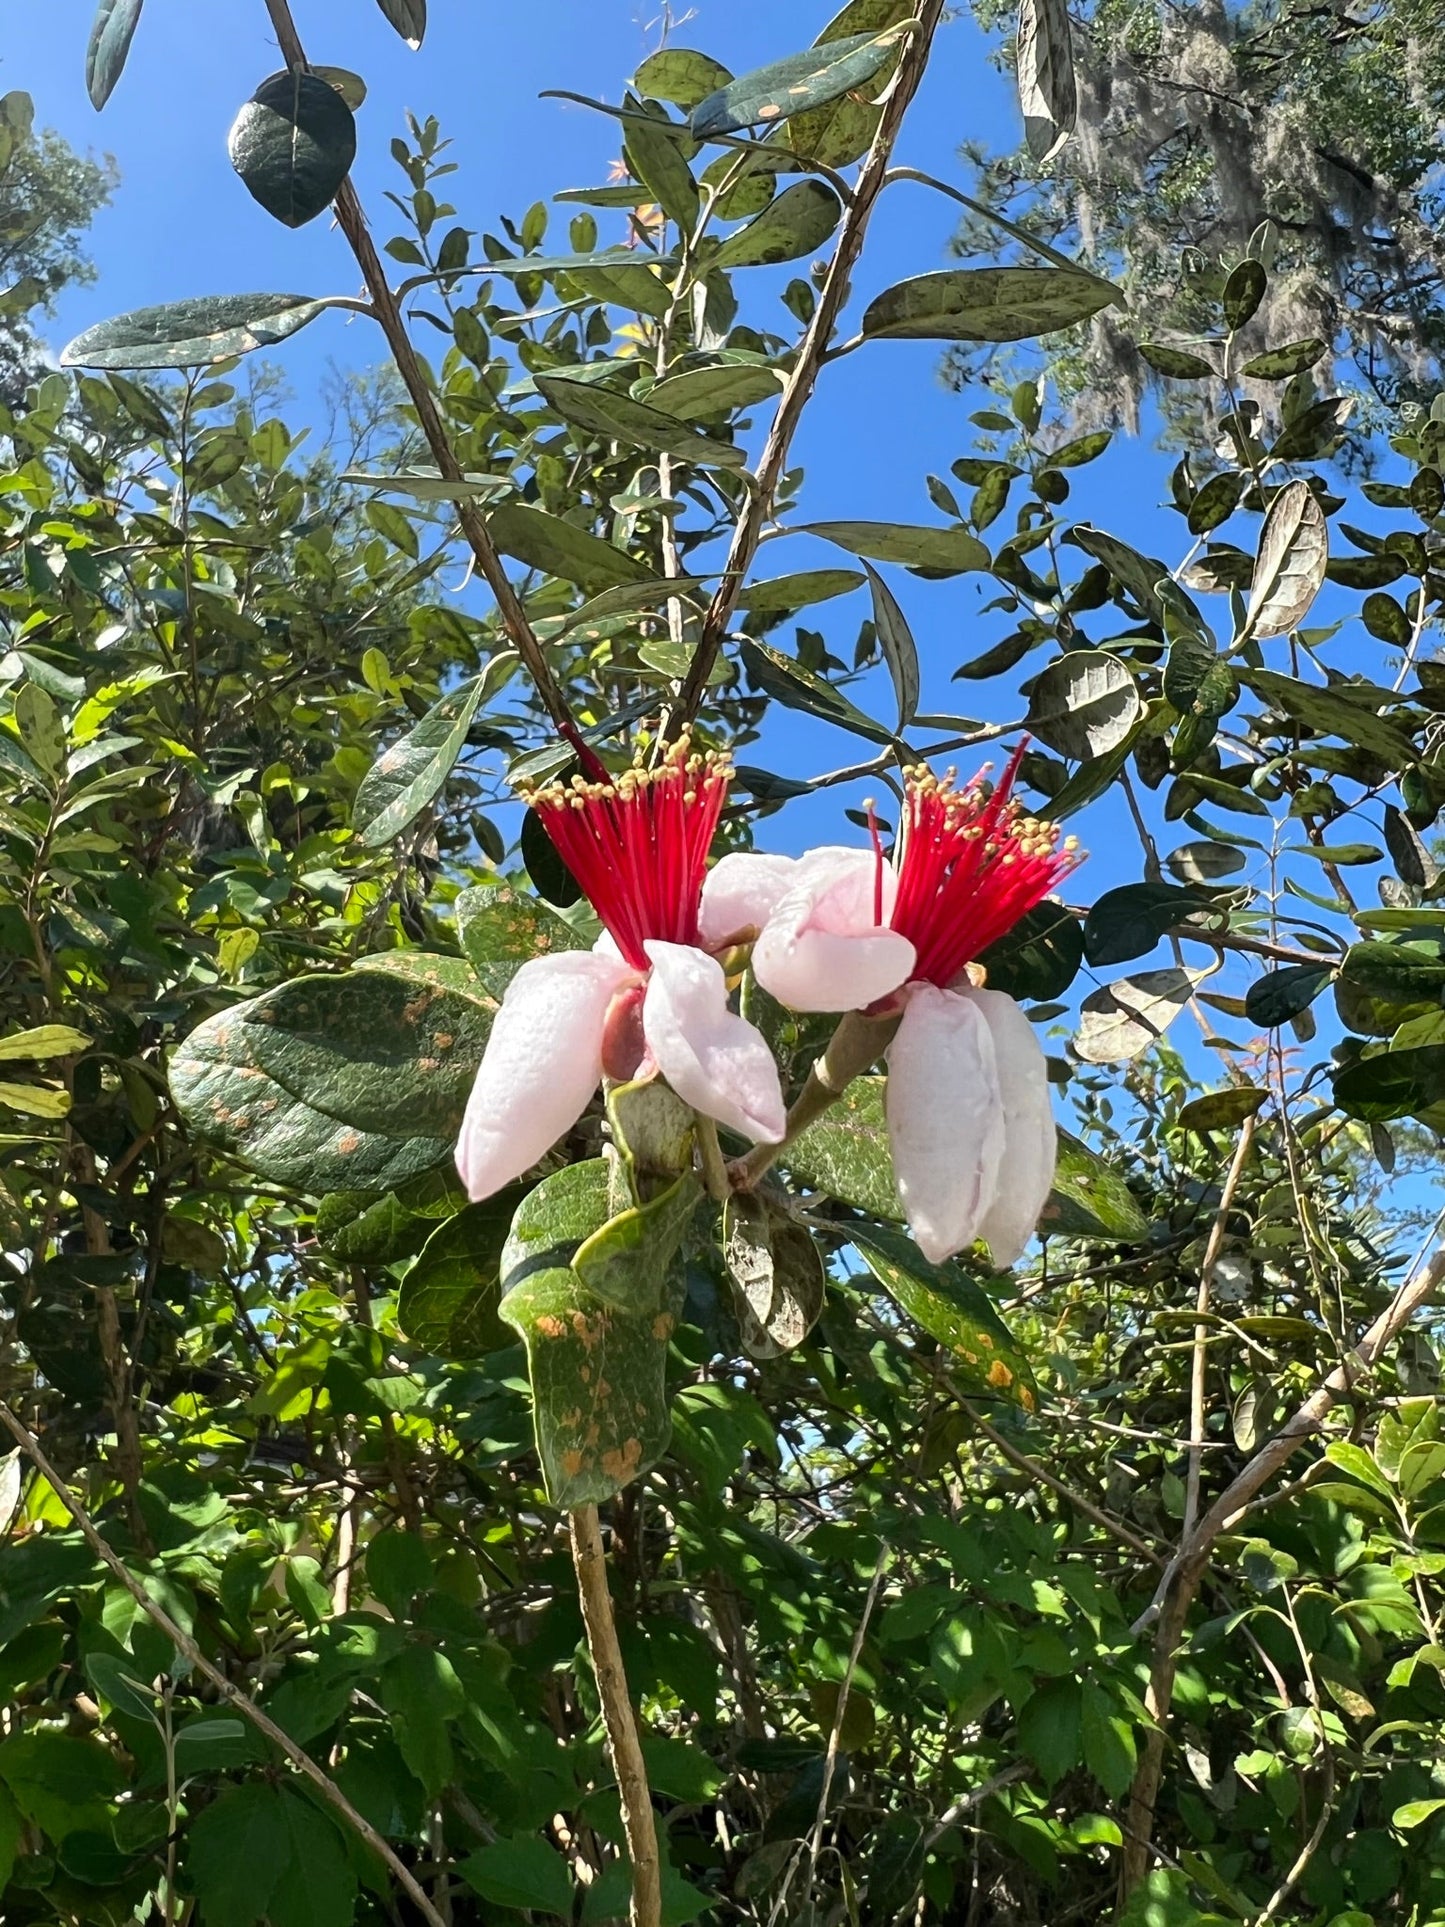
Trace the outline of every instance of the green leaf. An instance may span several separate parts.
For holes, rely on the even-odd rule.
[[[1274,1028],[1294,1018],[1307,1008],[1334,977],[1334,966],[1327,964],[1304,964],[1281,967],[1267,972],[1249,987],[1245,997],[1245,1014],[1248,1020],[1267,1028]]]
[[[1187,524],[1192,535],[1207,535],[1222,525],[1234,512],[1245,489],[1247,477],[1239,471],[1224,471],[1209,478],[1200,488],[1189,505]]]
[[[292,294],[263,293],[202,297],[137,309],[92,326],[71,341],[61,353],[61,366],[109,369],[166,369],[202,366],[276,344],[298,331],[331,305],[328,301]]]
[[[1080,1680],[1071,1677],[1057,1678],[1036,1689],[1025,1703],[1018,1717],[1018,1743],[1023,1752],[1036,1763],[1051,1788],[1078,1764],[1081,1750],[1082,1698]]]
[[[867,566],[867,573],[872,593],[874,626],[879,646],[892,678],[898,709],[898,728],[901,732],[911,725],[917,713],[921,689],[921,673],[917,645],[902,609],[886,583],[873,567]]]
[[[710,94],[693,109],[689,125],[694,138],[704,140],[758,126],[773,126],[790,115],[825,105],[865,86],[891,59],[898,39],[896,29],[879,34],[858,34],[786,58],[750,72]]]
[[[1245,632],[1259,640],[1285,634],[1302,623],[1324,581],[1328,557],[1328,532],[1323,508],[1307,481],[1297,480],[1282,488],[1271,503],[1262,530],[1246,616]]]
[[[1044,901],[1026,913],[1007,935],[981,954],[978,961],[986,970],[988,987],[1003,991],[1017,1000],[1052,1001],[1063,996],[1071,986],[1084,960],[1083,930],[1079,920],[1059,904]]]
[[[1138,973],[1115,981],[1090,994],[1081,1005],[1081,1024],[1072,1043],[1075,1054],[1086,1063],[1101,1064],[1132,1060],[1158,1041],[1192,996],[1206,973],[1172,966],[1162,970]]]
[[[1245,378],[1264,380],[1288,379],[1310,368],[1325,354],[1328,343],[1321,337],[1309,337],[1262,353],[1245,362],[1238,371]]]
[[[425,1543],[413,1532],[393,1529],[381,1532],[371,1541],[366,1550],[366,1577],[368,1585],[399,1623],[409,1619],[414,1598],[431,1586],[435,1570],[433,1558]]]
[[[498,549],[530,567],[578,584],[590,594],[619,586],[653,580],[651,567],[590,532],[528,504],[514,502],[491,511],[487,526]]]
[[[1031,339],[1069,328],[1117,301],[1118,290],[1083,269],[1048,267],[1004,267],[943,270],[918,276],[895,285],[874,298],[863,316],[862,331],[867,338],[921,339],[1002,342]]]
[[[1267,273],[1260,261],[1250,258],[1242,261],[1231,271],[1225,282],[1222,298],[1226,326],[1233,332],[1245,326],[1257,311],[1267,288]]]
[[[1030,696],[1029,730],[1050,748],[1081,762],[1101,757],[1124,742],[1144,709],[1132,671],[1117,657],[1103,650],[1076,649],[1055,660],[1035,679]]]
[[[432,803],[444,787],[462,751],[483,693],[483,679],[475,678],[441,698],[407,735],[397,740],[380,755],[358,787],[353,808],[353,826],[363,847],[378,848],[402,833]]]
[[[13,1033],[0,1039],[0,1061],[34,1061],[53,1057],[73,1055],[89,1048],[92,1040],[83,1032],[65,1024],[48,1024]]]
[[[1185,1104],[1178,1114],[1179,1127],[1201,1134],[1220,1129],[1231,1130],[1258,1113],[1267,1100],[1267,1092],[1252,1086],[1233,1086],[1206,1094]]]
[[[404,1279],[397,1304],[397,1322],[413,1344],[450,1361],[471,1358],[505,1347],[509,1339],[498,1318],[500,1258],[520,1195],[513,1189],[463,1209],[445,1222],[430,1236]]]
[[[1108,1795],[1117,1800],[1127,1795],[1138,1762],[1132,1724],[1121,1715],[1115,1702],[1094,1682],[1086,1681],[1083,1686],[1081,1728],[1084,1764]]]
[[[374,474],[358,470],[347,470],[337,478],[341,482],[357,486],[404,494],[416,500],[428,502],[467,500],[507,492],[511,484],[503,477],[481,474],[469,474],[457,481],[446,479],[437,469],[407,468],[391,474]]]
[[[623,154],[628,170],[645,185],[653,199],[684,234],[691,234],[696,226],[700,209],[699,191],[687,162],[696,148],[684,130],[660,114],[654,119],[641,112],[634,112],[626,126]]]
[[[768,1208],[766,1201],[753,1194],[735,1193],[724,1205],[722,1255],[733,1289],[733,1299],[745,1350],[760,1361],[778,1357],[802,1344],[823,1310],[827,1273],[814,1239],[806,1230]]]
[[[523,1337],[529,1356],[538,1447],[552,1504],[564,1509],[610,1497],[648,1469],[666,1451],[670,1430],[665,1375],[668,1346],[681,1309],[682,1280],[673,1263],[678,1241],[701,1192],[690,1172],[655,1199],[614,1216],[610,1207],[607,1165],[600,1159],[558,1171],[530,1193],[517,1212],[502,1258],[502,1318]]]
[[[858,571],[845,569],[800,572],[750,584],[738,597],[738,608],[751,613],[786,614],[852,592],[864,585],[866,577]]]
[[[1032,1412],[1037,1401],[1031,1368],[985,1293],[958,1264],[931,1265],[903,1233],[883,1226],[849,1226],[846,1234],[880,1284],[910,1318],[951,1353],[956,1376],[966,1389],[988,1397],[1002,1396]]]
[[[252,1782],[224,1790],[191,1821],[186,1834],[186,1875],[198,1897],[207,1927],[250,1927],[267,1913],[288,1856],[281,1792],[267,1782]]]
[[[0,1784],[0,1893],[8,1892],[15,1863],[22,1842],[24,1820],[12,1796],[4,1786]]]
[[[1415,1828],[1445,1809],[1445,1798],[1426,1798],[1407,1802],[1395,1808],[1391,1817],[1391,1822],[1397,1829],[1406,1830]]]
[[[731,72],[710,56],[690,49],[666,46],[643,61],[634,75],[634,86],[641,95],[670,103],[688,111],[733,80]]]
[[[1164,618],[1164,607],[1158,585],[1169,578],[1170,572],[1160,560],[1144,555],[1125,542],[1088,524],[1080,524],[1071,529],[1065,539],[1091,554],[1107,568],[1117,583],[1131,595],[1147,618],[1162,625]],[[1181,605],[1193,613],[1190,627],[1203,631],[1205,624],[1180,590],[1178,597]]]
[[[1244,850],[1225,843],[1211,840],[1201,840],[1182,844],[1165,858],[1165,866],[1181,884],[1207,884],[1237,873],[1245,868],[1248,860]]]
[[[800,525],[789,532],[815,535],[861,557],[897,564],[933,574],[946,575],[976,570],[986,571],[992,565],[988,550],[968,531],[959,527],[940,527],[845,521]]]
[[[504,886],[474,888],[461,892],[455,904],[458,940],[485,991],[500,998],[520,964],[537,955],[588,948],[585,938],[538,899]]]
[[[700,367],[666,377],[648,391],[648,403],[680,420],[702,420],[730,414],[735,410],[775,398],[781,390],[783,373],[771,367],[746,362]]]
[[[572,1917],[574,1888],[567,1862],[557,1850],[536,1836],[509,1836],[477,1850],[458,1863],[456,1871],[482,1899],[497,1906],[519,1910],[531,1909],[568,1920]]]
[[[1080,1140],[1060,1128],[1058,1132],[1058,1153],[1053,1192],[1041,1215],[1040,1231],[1070,1236],[1103,1236],[1129,1242],[1141,1242],[1148,1237],[1149,1225],[1122,1176]]]
[[[760,688],[787,707],[811,714],[870,740],[885,743],[893,741],[892,733],[871,719],[824,679],[765,642],[750,640],[742,645],[742,658],[750,678]]]
[[[842,204],[835,190],[823,182],[809,180],[791,185],[746,225],[722,241],[710,265],[724,271],[752,265],[777,265],[817,253],[831,237],[841,216]]]
[[[427,0],[378,0],[382,12],[401,37],[414,49],[420,46],[424,38],[427,25]]]
[[[1084,924],[1084,948],[1090,964],[1111,965],[1147,954],[1169,932],[1193,916],[1216,908],[1209,894],[1162,883],[1146,882],[1122,886],[1104,893],[1092,908]]]
[[[329,207],[355,160],[357,140],[354,115],[335,88],[314,74],[290,68],[263,81],[231,127],[228,144],[232,166],[255,200],[279,221],[293,229],[304,225]]]
[[[746,465],[745,450],[707,435],[645,403],[595,383],[575,381],[558,376],[537,375],[535,385],[551,407],[565,419],[593,433],[703,464],[736,468]]]
[[[883,1102],[883,1077],[866,1076],[855,1079],[842,1098],[782,1153],[787,1168],[803,1183],[876,1218],[897,1222],[903,1218],[889,1153]]]
[[[1199,355],[1165,344],[1139,342],[1138,349],[1141,357],[1157,373],[1173,379],[1198,379],[1215,377],[1216,370],[1210,362]]]
[[[1036,162],[1043,163],[1051,159],[1067,141],[1077,120],[1077,97],[1068,9],[1065,0],[1024,0],[1020,8],[1016,38],[1016,73],[1027,148]]]
[[[333,1190],[386,1190],[449,1157],[490,1027],[493,1006],[482,998],[374,968],[337,976],[302,976],[199,1025],[174,1054],[170,1074],[173,1097],[192,1131],[240,1157],[267,1177],[315,1195]]]
[[[1430,1045],[1408,1050],[1388,1051],[1359,1059],[1334,1075],[1334,1101],[1349,1115],[1368,1121],[1382,1121],[1419,1114],[1445,1099],[1445,1045]]]
[[[1417,944],[1370,941],[1354,944],[1347,952],[1340,970],[1343,978],[1358,990],[1389,1003],[1402,1005],[1418,1001],[1440,1002],[1445,986],[1445,955],[1437,944],[1426,947]]]
[[[529,808],[524,815],[519,842],[520,852],[532,885],[539,895],[558,910],[566,910],[582,898],[582,888],[549,836],[537,811]]]
[[[104,108],[122,74],[132,40],[142,12],[143,0],[99,0],[92,23],[86,59],[86,89],[96,111]]]

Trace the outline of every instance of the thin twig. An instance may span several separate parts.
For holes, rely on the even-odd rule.
[[[425,1891],[389,1844],[350,1802],[339,1787],[294,1740],[207,1658],[196,1643],[149,1593],[100,1534],[83,1505],[52,1464],[38,1440],[6,1403],[0,1400],[0,1421],[55,1491],[92,1550],[151,1621],[167,1636],[181,1656],[240,1714],[278,1748],[315,1787],[325,1801],[392,1872],[429,1927],[446,1927]]]
[[[736,526],[722,576],[705,619],[702,636],[668,721],[667,734],[674,737],[697,714],[785,469],[795,431],[811,396],[837,324],[849,296],[851,279],[875,204],[884,185],[897,135],[924,72],[946,0],[919,0],[913,26],[873,140],[861,170],[814,311],[767,437],[745,513]]]
[[[631,1927],[661,1927],[661,1876],[655,1819],[638,1730],[617,1635],[596,1505],[575,1507],[569,1515],[569,1534],[587,1641],[600,1696],[609,1748],[619,1788],[622,1818],[632,1870]]]
[[[1186,1492],[1180,1538],[1187,1541],[1197,1520],[1204,1445],[1206,1378],[1209,1330],[1205,1321],[1209,1312],[1212,1289],[1234,1198],[1252,1143],[1256,1120],[1254,1114],[1244,1120],[1206,1245],[1198,1284],[1191,1376],[1191,1400]]]

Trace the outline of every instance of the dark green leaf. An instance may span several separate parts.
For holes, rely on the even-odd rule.
[[[484,990],[499,998],[521,963],[536,955],[587,948],[586,940],[538,899],[501,886],[464,890],[456,900],[457,937]]]
[[[530,879],[539,896],[558,909],[566,909],[581,898],[582,888],[548,835],[540,817],[535,810],[529,809],[524,816],[520,839],[520,850]]]
[[[1289,1021],[1306,1009],[1333,978],[1335,969],[1329,964],[1314,965],[1306,964],[1287,966],[1269,971],[1249,987],[1245,999],[1245,1014],[1250,1021],[1271,1029]]]
[[[1144,1241],[1150,1229],[1123,1177],[1081,1141],[1062,1129],[1058,1131],[1058,1160],[1053,1191],[1041,1217],[1040,1230],[1074,1236],[1102,1236],[1128,1241]]]
[[[871,1271],[905,1313],[949,1351],[954,1362],[954,1374],[968,1391],[989,1396],[1002,1396],[1032,1412],[1036,1401],[1031,1369],[985,1293],[958,1264],[931,1265],[902,1232],[880,1225],[848,1228],[849,1238]]]
[[[1222,298],[1226,325],[1232,332],[1242,328],[1253,318],[1264,296],[1267,285],[1267,275],[1262,263],[1253,259],[1246,259],[1233,268],[1226,281]]]
[[[171,1061],[171,1087],[178,1107],[196,1134],[224,1147],[275,1181],[315,1194],[335,1190],[386,1190],[449,1156],[490,1027],[492,1006],[480,998],[376,968],[338,976],[303,976],[203,1022],[182,1044]]]
[[[863,317],[863,333],[870,338],[900,338],[1002,342],[1037,338],[1072,326],[1115,302],[1118,293],[1111,285],[1082,269],[1046,267],[1008,267],[944,270],[912,278],[885,291],[871,302]]]
[[[279,343],[309,323],[330,303],[294,294],[245,294],[197,298],[134,310],[91,327],[70,342],[60,356],[62,366],[110,369],[163,369],[201,366]]]
[[[872,593],[874,626],[879,646],[892,678],[898,709],[898,727],[901,732],[910,726],[917,712],[921,689],[921,673],[917,647],[903,611],[882,577],[870,566],[867,571]]]
[[[1346,954],[1340,971],[1343,978],[1361,992],[1389,1003],[1404,1004],[1419,1001],[1438,1002],[1445,991],[1445,955],[1437,945],[1426,948],[1407,943],[1395,944],[1379,941],[1355,943]]]
[[[1204,840],[1183,844],[1165,858],[1165,866],[1181,884],[1206,884],[1237,873],[1246,867],[1247,859],[1243,850],[1219,841]]]
[[[1413,626],[1403,606],[1394,598],[1379,591],[1366,596],[1360,612],[1366,627],[1373,636],[1397,648],[1407,648],[1412,636]]]
[[[822,678],[764,642],[748,641],[742,647],[743,662],[753,683],[786,706],[819,717],[853,733],[878,742],[892,742],[892,733],[871,719]]]
[[[1084,958],[1083,932],[1079,920],[1059,904],[1045,901],[1028,912],[1006,936],[982,953],[978,961],[986,969],[988,987],[1006,992],[1017,1000],[1052,1001],[1064,995],[1073,983]]]
[[[1267,1101],[1268,1092],[1251,1086],[1235,1086],[1208,1093],[1192,1100],[1181,1108],[1178,1118],[1179,1127],[1201,1133],[1219,1129],[1232,1130],[1257,1113]]]
[[[142,10],[143,0],[99,0],[92,23],[86,61],[86,83],[91,102],[97,111],[104,108],[121,76]]]
[[[882,110],[877,103],[884,94],[902,48],[901,39],[868,86],[820,107],[794,116],[787,125],[786,138],[789,150],[810,163],[836,168],[846,167],[867,152],[877,130]],[[818,49],[856,34],[876,34],[897,26],[912,14],[911,0],[849,0],[815,39]]]
[[[1238,373],[1245,378],[1263,380],[1286,379],[1303,372],[1315,364],[1326,352],[1327,344],[1323,338],[1309,337],[1260,354],[1243,363]]]
[[[586,530],[530,505],[515,501],[490,512],[487,525],[498,548],[531,568],[577,583],[590,594],[618,586],[652,580],[651,567]]]
[[[1378,700],[1367,687],[1355,694],[1349,683],[1325,687],[1307,683],[1274,671],[1250,668],[1243,671],[1247,684],[1283,714],[1327,734],[1341,736],[1398,769],[1415,760],[1416,751],[1405,729],[1378,714]]]
[[[843,569],[801,572],[750,584],[738,597],[738,608],[751,613],[786,614],[853,591],[863,586],[867,578],[858,571]]]
[[[666,377],[647,392],[649,405],[666,411],[676,419],[691,421],[709,419],[731,414],[734,410],[777,397],[783,380],[781,372],[767,366],[743,362],[697,368]]]
[[[1081,1732],[1084,1764],[1111,1798],[1121,1801],[1128,1792],[1136,1769],[1137,1757],[1132,1725],[1122,1714],[1121,1708],[1092,1680],[1083,1684]]]
[[[1051,1680],[1034,1690],[1021,1709],[1018,1721],[1018,1742],[1024,1753],[1036,1763],[1051,1788],[1078,1764],[1081,1747],[1081,1684],[1077,1678],[1067,1677]]]
[[[825,183],[809,180],[789,186],[751,221],[722,242],[712,262],[715,267],[728,270],[753,265],[777,265],[817,253],[831,237],[843,210],[837,192]]]
[[[554,1917],[572,1918],[573,1884],[566,1860],[555,1848],[536,1836],[513,1836],[497,1840],[473,1852],[457,1864],[457,1872],[484,1901],[513,1910],[536,1910]]]
[[[973,570],[987,570],[991,564],[988,550],[969,532],[960,528],[845,521],[801,525],[792,532],[814,534],[862,557],[894,563],[934,574],[955,574]]]
[[[1212,899],[1204,893],[1153,881],[1118,887],[1105,893],[1092,908],[1084,924],[1084,946],[1089,962],[1096,965],[1112,964],[1148,954],[1166,933],[1184,923],[1190,916],[1213,909]]]
[[[353,810],[353,825],[363,846],[375,849],[402,833],[440,793],[460,756],[482,695],[483,683],[478,677],[443,698],[428,711],[415,728],[384,751],[358,787]]]
[[[696,225],[700,208],[698,188],[687,162],[696,149],[685,131],[660,115],[655,119],[638,114],[627,122],[624,144],[624,159],[631,173],[646,186],[656,203],[684,234],[691,234]]]
[[[690,114],[692,135],[703,140],[757,126],[772,126],[793,114],[825,105],[867,84],[890,60],[897,41],[896,30],[878,34],[859,34],[793,55],[745,74],[706,97]]]
[[[870,1076],[855,1079],[839,1102],[786,1149],[784,1163],[801,1182],[877,1218],[899,1222],[902,1217],[889,1151],[883,1104],[883,1078]]]
[[[1138,348],[1140,355],[1155,372],[1174,379],[1214,378],[1216,371],[1211,363],[1197,354],[1164,344],[1140,342]]]
[[[289,228],[301,227],[326,209],[346,178],[356,154],[356,128],[353,114],[337,91],[316,75],[291,69],[267,78],[239,114],[229,135],[229,153],[234,169],[258,203]]]
[[[702,433],[651,406],[594,383],[576,381],[557,376],[537,375],[536,387],[552,408],[565,418],[591,432],[700,463],[731,467],[742,467],[746,459],[745,450]]]
[[[1408,1050],[1390,1051],[1359,1059],[1336,1074],[1334,1081],[1334,1100],[1347,1114],[1371,1122],[1416,1115],[1445,1100],[1445,1045],[1430,1045]]]
[[[423,1349],[446,1359],[472,1358],[502,1347],[509,1341],[498,1317],[500,1257],[519,1198],[514,1188],[462,1210],[442,1224],[426,1242],[404,1280],[397,1304],[397,1322],[409,1339]]]
[[[1409,819],[1393,805],[1387,804],[1384,809],[1383,822],[1385,841],[1398,877],[1409,886],[1419,889],[1431,889],[1439,873],[1438,865]]]
[[[1190,505],[1187,520],[1190,533],[1197,535],[1209,534],[1228,520],[1238,505],[1248,478],[1238,471],[1225,471],[1210,478],[1199,490]]]
[[[413,49],[418,48],[424,38],[427,25],[427,0],[377,0],[387,20]]]
[[[257,1781],[224,1790],[196,1816],[187,1829],[185,1865],[189,1884],[199,1896],[205,1919],[216,1927],[251,1927],[264,1915],[287,1861],[280,1791],[268,1783]]]

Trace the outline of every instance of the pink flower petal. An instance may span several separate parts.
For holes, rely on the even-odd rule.
[[[798,868],[795,858],[747,852],[731,852],[724,855],[705,878],[700,896],[699,934],[704,946],[715,951],[761,930]]]
[[[799,861],[792,884],[780,898],[753,951],[752,967],[760,984],[787,1007],[800,1011],[842,1011],[865,1007],[899,987],[911,974],[916,954],[912,942],[876,921],[879,867],[873,852],[832,848],[815,851]],[[881,878],[883,916],[890,914],[897,881],[891,866],[883,865]]]
[[[777,1067],[765,1040],[753,1026],[728,1008],[726,980],[717,960],[690,946],[653,941],[644,946],[652,966],[643,1011],[644,1034],[658,1069],[676,1094],[700,1113],[758,1142],[779,1142],[785,1134],[785,1110]]]
[[[459,1173],[473,1201],[487,1197],[531,1168],[579,1118],[600,1081],[604,1019],[614,993],[637,976],[624,962],[592,952],[566,952],[539,957],[523,964],[507,988],[468,1102],[455,1155]]]
[[[1000,991],[972,989],[958,993],[981,1010],[992,1036],[1002,1102],[1005,1137],[1004,1176],[976,1232],[988,1243],[994,1263],[1001,1268],[1014,1265],[1027,1247],[1052,1187],[1057,1151],[1057,1141],[1045,1057],[1033,1025],[1013,999]]]
[[[920,1249],[931,1262],[940,1262],[972,1244],[1000,1185],[1005,1149],[1004,1115],[991,1028],[976,1003],[961,994],[923,982],[909,986],[903,1019],[888,1053],[886,1113],[899,1196]]]

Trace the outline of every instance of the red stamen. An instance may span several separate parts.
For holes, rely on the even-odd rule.
[[[915,979],[946,986],[1040,902],[1081,859],[1071,838],[1061,846],[1057,825],[1026,816],[1011,793],[1026,746],[1021,743],[992,792],[985,789],[983,771],[961,792],[955,791],[951,774],[941,782],[922,766],[909,772],[898,862],[899,881],[890,925],[916,944]]]
[[[649,940],[696,944],[699,899],[709,851],[724,802],[732,770],[714,754],[694,755],[684,738],[651,770],[638,763],[613,780],[603,768],[600,780],[573,779],[527,795],[543,826],[628,963],[640,971],[648,968],[644,945]]]

